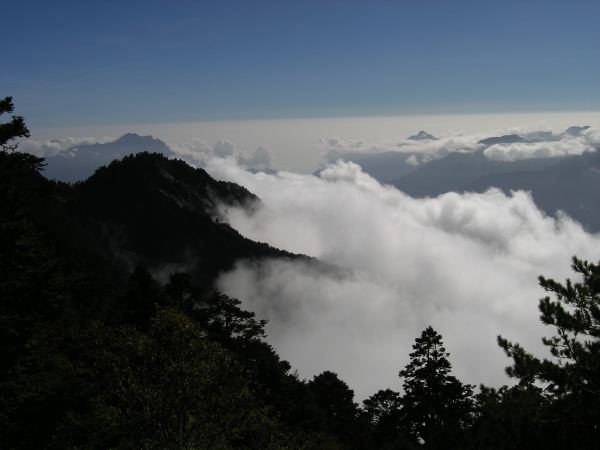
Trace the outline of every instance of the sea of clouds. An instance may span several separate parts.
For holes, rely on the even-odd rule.
[[[200,139],[193,139],[184,143],[168,142],[168,146],[172,149],[174,153],[193,164],[204,165],[213,157],[222,158],[233,157],[243,166],[261,170],[273,168],[273,156],[271,150],[262,145],[251,151],[238,149],[232,141],[220,140],[211,145]],[[61,153],[74,155],[73,149],[80,145],[102,144],[114,141],[116,137],[104,137],[99,138],[87,137],[70,137],[55,139],[25,139],[19,140],[18,146],[19,150],[42,157],[51,157]]]
[[[221,276],[218,287],[227,294],[241,299],[244,307],[269,320],[268,341],[307,379],[324,370],[334,370],[355,389],[359,400],[386,386],[400,390],[399,370],[407,363],[413,341],[428,324],[442,334],[456,375],[467,383],[500,385],[508,382],[503,369],[509,362],[496,343],[498,333],[541,355],[547,355],[540,338],[553,332],[539,323],[538,299],[544,295],[536,280],[539,273],[562,280],[570,274],[570,258],[574,255],[596,261],[600,252],[600,236],[590,234],[567,216],[548,217],[536,207],[529,194],[521,191],[506,195],[495,189],[482,194],[447,193],[436,198],[415,199],[366,175],[357,164],[337,160],[334,153],[396,151],[413,153],[417,164],[455,151],[468,152],[482,150],[489,158],[507,161],[537,157],[559,157],[593,151],[600,143],[600,132],[593,127],[577,134],[520,132],[529,142],[483,146],[477,142],[491,134],[452,134],[435,140],[374,142],[358,139],[327,138],[319,141],[326,160],[331,160],[317,176],[276,170],[272,152],[262,145],[249,152],[223,139],[210,145],[200,139],[168,144],[176,154],[192,163],[206,168],[214,177],[239,183],[258,195],[262,202],[250,209],[223,208],[222,216],[245,236],[293,252],[313,256],[338,270],[308,261],[264,261],[259,264],[240,261],[234,270]],[[19,149],[47,157],[80,144],[111,141],[107,138],[70,138],[41,141],[23,140]]]
[[[284,172],[275,174],[249,173],[232,157],[210,159],[205,167],[214,177],[240,183],[262,199],[253,209],[223,208],[222,215],[245,236],[287,250],[315,257],[341,270],[328,270],[321,265],[303,261],[266,261],[259,264],[240,261],[234,270],[221,276],[219,286],[226,294],[241,299],[244,307],[269,320],[268,341],[299,370],[300,376],[309,378],[324,370],[333,370],[351,385],[359,400],[386,386],[400,390],[398,372],[407,362],[415,338],[430,324],[443,336],[456,375],[466,383],[500,385],[508,382],[503,370],[509,362],[495,341],[498,334],[516,341],[537,354],[546,355],[540,338],[553,332],[539,323],[538,299],[545,295],[536,281],[539,273],[562,280],[570,274],[570,259],[574,255],[596,261],[600,252],[600,237],[585,232],[580,225],[562,214],[556,219],[543,215],[526,192],[515,192],[508,196],[495,189],[482,194],[446,194],[430,199],[414,199],[389,186],[381,185],[353,163],[339,162],[330,165],[317,176]]]
[[[274,165],[273,156],[271,150],[266,147],[261,145],[252,151],[242,150],[236,147],[234,143],[224,140],[219,140],[215,144],[211,145],[200,139],[194,139],[190,141],[182,143],[169,142],[169,146],[175,153],[194,165],[206,166],[212,158],[232,158],[244,167],[259,170],[266,170],[273,169]]]
[[[495,135],[510,134],[517,134],[524,138],[527,142],[507,143],[500,143],[489,146],[478,143],[482,139],[490,137],[490,133],[449,134],[436,139],[426,140],[377,141],[369,142],[365,140],[345,139],[337,137],[321,138],[319,143],[323,149],[324,159],[331,162],[341,157],[355,153],[376,155],[377,153],[393,151],[415,155],[414,162],[424,162],[443,157],[452,152],[463,152],[467,153],[481,150],[489,159],[501,161],[515,161],[524,159],[558,157],[573,155],[580,155],[586,152],[594,151],[600,144],[600,130],[596,128],[586,128],[576,134],[564,133],[556,133],[549,131],[531,131],[515,129],[499,130]]]

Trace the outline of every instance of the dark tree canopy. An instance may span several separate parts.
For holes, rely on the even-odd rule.
[[[380,390],[370,397],[363,401],[363,411],[373,428],[372,435],[372,440],[373,448],[390,449],[409,449],[416,448],[415,442],[402,427],[402,398],[400,394],[390,389]]]
[[[551,279],[539,276],[540,284],[545,290],[554,294],[556,301],[547,296],[541,299],[539,304],[540,318],[545,325],[555,326],[557,335],[543,339],[543,343],[548,346],[555,360],[540,360],[534,357],[517,344],[514,344],[499,336],[499,344],[513,360],[514,364],[506,370],[510,376],[527,380],[539,380],[550,384],[548,388],[557,395],[568,393],[581,393],[600,399],[600,380],[597,376],[600,370],[600,266],[573,257],[572,269],[581,276],[583,282],[574,282],[567,278],[564,285]]]
[[[405,428],[414,438],[425,443],[430,448],[446,447],[451,442],[456,442],[468,424],[471,405],[472,386],[463,384],[451,374],[451,365],[447,358],[449,355],[443,345],[442,338],[430,325],[422,333],[413,346],[413,351],[410,355],[410,362],[399,374],[404,380],[403,384],[404,394],[402,401],[402,421]]]
[[[21,137],[29,137],[29,131],[22,116],[13,115],[10,121],[5,123],[0,123],[0,147],[5,151],[9,150],[13,151],[17,148],[17,144],[9,145],[9,141]],[[7,113],[12,113],[14,110],[14,105],[11,97],[9,96],[0,100],[0,115]]]
[[[384,389],[386,390],[381,390],[363,401],[363,409],[372,423],[379,424],[389,418],[398,415],[401,407],[401,394],[390,389]]]
[[[544,344],[549,347],[552,359],[540,359],[529,353],[519,345],[499,336],[498,343],[513,361],[512,365],[506,369],[508,375],[519,379],[521,384],[542,383],[546,392],[554,401],[554,405],[561,405],[560,409],[553,412],[554,420],[579,438],[588,437],[579,443],[579,448],[591,448],[590,436],[600,439],[600,266],[574,257],[572,263],[572,268],[582,280],[574,282],[569,279],[563,284],[541,276],[539,278],[540,285],[555,297],[546,296],[539,301],[540,318],[543,324],[556,328],[556,335],[542,339]]]
[[[357,406],[354,402],[354,393],[344,381],[340,380],[336,373],[330,371],[326,371],[316,376],[309,383],[309,388],[313,394],[317,404],[321,409],[327,413],[327,428],[337,434],[343,434],[349,431],[351,432],[357,416]]]

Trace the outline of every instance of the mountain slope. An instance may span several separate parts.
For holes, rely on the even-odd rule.
[[[295,256],[249,240],[214,218],[216,205],[249,205],[259,200],[240,185],[213,180],[206,172],[157,154],[145,153],[127,157],[97,171],[88,181],[72,185],[48,180],[39,173],[42,160],[30,154],[0,152],[0,418],[0,447],[16,449],[95,448],[345,448],[341,442],[353,442],[370,429],[355,420],[342,431],[327,426],[331,413],[317,404],[315,389],[298,378],[265,340],[265,322],[239,307],[240,302],[210,289],[213,278],[239,258]],[[189,274],[169,263],[181,260],[181,252],[190,255]],[[179,272],[164,283],[161,278],[173,271]],[[352,402],[352,418],[359,414]]]
[[[223,205],[251,207],[259,199],[244,188],[233,183],[213,180],[203,169],[196,169],[179,160],[170,160],[159,154],[141,153],[121,159],[101,168],[85,182],[73,186],[77,205],[101,232],[122,264],[132,267],[142,264],[158,275],[165,276],[168,271],[183,270],[191,273],[196,282],[208,286],[220,271],[231,269],[235,261],[241,258],[280,257],[293,255],[245,238],[227,224],[219,221],[217,207]]]
[[[421,197],[430,197],[453,191],[460,192],[464,186],[484,176],[500,173],[530,171],[542,169],[556,163],[556,158],[539,158],[514,161],[499,161],[490,159],[485,156],[482,150],[470,153],[464,153],[454,152],[442,158],[428,162],[412,172],[390,183],[400,190],[412,196]]]
[[[483,176],[460,187],[459,191],[483,192],[491,187],[498,187],[507,193],[513,190],[521,190],[530,191],[536,204],[549,215],[554,215],[559,209],[577,220],[587,229],[594,232],[600,231],[600,165],[600,152],[593,152],[571,157],[562,158],[554,164],[540,170],[523,171],[510,173],[499,173]]]

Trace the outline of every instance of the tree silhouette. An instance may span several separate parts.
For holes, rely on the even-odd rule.
[[[480,391],[475,397],[474,415],[473,424],[469,432],[469,438],[470,448],[482,448],[490,450],[520,449],[533,448],[556,449],[569,448],[564,444],[565,437],[561,436],[559,428],[556,424],[548,420],[547,413],[550,405],[542,389],[532,384],[527,385],[503,386],[499,388],[480,386]]]
[[[370,397],[363,401],[363,409],[373,424],[378,424],[390,417],[399,414],[401,403],[401,398],[400,394],[390,389],[386,389],[384,390],[380,390]]]
[[[498,343],[513,361],[513,365],[506,369],[507,375],[520,379],[521,384],[540,382],[544,385],[545,391],[554,401],[554,422],[564,428],[564,433],[578,438],[570,442],[578,448],[594,448],[600,435],[600,340],[600,265],[595,264],[573,257],[572,268],[582,278],[582,282],[573,282],[568,278],[564,284],[539,276],[540,285],[547,291],[553,293],[557,300],[552,300],[548,295],[539,301],[540,319],[545,325],[555,326],[557,335],[542,339],[543,343],[549,347],[554,360],[545,359],[541,360],[526,351],[519,345],[498,336]]]
[[[0,147],[5,151],[14,151],[18,144],[9,145],[8,142],[19,137],[29,137],[29,131],[22,116],[17,116],[13,115],[10,122],[0,124]],[[8,96],[0,100],[0,115],[13,112],[14,108],[12,97]]]
[[[402,399],[399,393],[389,389],[380,390],[370,397],[363,401],[363,411],[372,427],[373,433],[373,447],[380,449],[409,449],[416,448],[413,441],[402,428],[401,417],[402,412],[401,407],[402,403]]]
[[[449,448],[450,442],[456,442],[461,438],[463,431],[469,420],[472,402],[472,386],[463,384],[451,374],[451,365],[447,358],[449,355],[444,348],[441,336],[430,325],[422,333],[413,346],[414,351],[410,355],[410,362],[399,374],[404,380],[403,384],[404,394],[402,401],[402,423],[407,432],[417,440],[424,442],[428,448]]]
[[[323,413],[326,430],[338,437],[351,442],[356,429],[358,413],[357,404],[353,402],[354,393],[344,381],[340,380],[336,373],[329,371],[325,371],[315,377],[307,384],[315,399],[316,403]]]

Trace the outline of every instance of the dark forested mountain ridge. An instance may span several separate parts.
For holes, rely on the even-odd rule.
[[[94,222],[115,252],[115,256],[132,267],[141,264],[147,266],[152,272],[157,273],[167,266],[191,273],[196,282],[208,286],[219,272],[233,268],[234,261],[244,258],[277,257],[290,257],[294,255],[245,238],[227,224],[219,220],[219,207],[234,206],[254,207],[259,199],[244,188],[233,183],[214,180],[203,169],[191,167],[183,161],[169,159],[159,154],[142,153],[126,157],[96,171],[94,175],[84,182],[76,184],[73,188],[75,202],[88,218]]]
[[[72,185],[48,180],[42,175],[43,161],[33,156],[20,153],[1,153],[0,160],[3,194],[0,210],[6,225],[3,235],[4,249],[3,262],[19,265],[40,264],[44,258],[18,263],[27,253],[18,249],[19,241],[43,243],[44,252],[55,258],[69,275],[84,280],[84,284],[72,283],[85,291],[86,313],[93,315],[95,308],[102,308],[103,299],[123,287],[136,267],[143,267],[164,281],[174,272],[187,272],[196,287],[208,292],[219,273],[231,269],[236,260],[269,257],[298,257],[287,252],[245,238],[218,217],[218,207],[224,205],[253,207],[259,199],[239,185],[215,180],[202,169],[196,169],[179,160],[170,160],[159,154],[143,153],[126,157],[100,169],[86,181]],[[36,254],[42,248],[36,245]],[[6,269],[4,275],[12,270]]]
[[[40,173],[44,161],[34,156],[15,152],[0,152],[0,447],[13,449],[116,448],[122,449],[241,448],[339,448],[345,447],[322,425],[309,388],[289,372],[290,368],[263,339],[265,322],[240,309],[240,302],[207,289],[219,271],[228,269],[237,258],[288,257],[295,256],[246,239],[215,218],[217,203],[238,205],[259,200],[239,185],[215,181],[205,172],[155,154],[138,154],[107,166],[85,183],[70,185],[47,180]],[[171,265],[183,250],[197,257],[184,269]],[[161,267],[169,269],[162,282],[146,269]],[[183,241],[191,242],[184,250]]]

